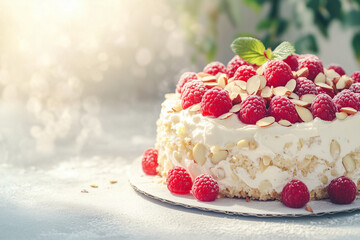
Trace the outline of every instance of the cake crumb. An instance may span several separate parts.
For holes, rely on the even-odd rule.
[[[81,190],[81,193],[87,193],[89,192],[85,189]]]
[[[116,184],[118,182],[115,180],[110,180],[110,182],[109,180],[110,184]]]
[[[248,197],[246,197],[245,201],[248,202],[250,202],[250,198]]]
[[[98,185],[94,184],[91,184],[90,187],[94,188],[98,188]]]

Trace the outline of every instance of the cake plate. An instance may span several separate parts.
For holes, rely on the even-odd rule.
[[[260,217],[292,217],[315,216],[320,216],[328,214],[334,214],[344,212],[352,212],[360,209],[360,200],[359,195],[353,203],[346,205],[340,205],[334,204],[327,200],[310,201],[307,205],[308,205],[312,208],[313,212],[309,212],[304,208],[296,209],[287,207],[279,201],[262,201],[252,200],[246,203],[245,199],[231,198],[221,198],[211,202],[200,202],[190,194],[184,195],[180,195],[172,194],[167,188],[165,184],[161,183],[161,178],[156,176],[149,176],[143,173],[141,166],[141,157],[138,157],[130,167],[128,172],[130,185],[138,192],[148,197],[168,204],[182,206],[186,208],[194,208],[199,210],[226,214],[231,215],[251,216]]]

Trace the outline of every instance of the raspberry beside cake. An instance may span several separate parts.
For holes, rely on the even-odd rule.
[[[219,62],[212,63],[205,67],[204,72],[184,74],[179,82],[176,93],[166,95],[157,124],[157,137],[158,163],[157,172],[166,179],[169,170],[176,166],[180,166],[186,169],[193,179],[202,174],[209,174],[218,182],[220,196],[248,198],[261,200],[280,199],[284,186],[292,180],[299,180],[307,186],[311,200],[328,198],[327,187],[332,180],[341,176],[346,176],[360,186],[360,141],[358,137],[360,130],[360,94],[356,91],[359,86],[349,77],[339,74],[333,69],[323,68],[321,60],[313,55],[292,55],[284,60],[268,59],[257,66],[249,63],[237,56],[232,59],[227,68]],[[298,64],[290,66],[286,63],[286,59],[297,60]],[[228,74],[227,69],[232,69]]]

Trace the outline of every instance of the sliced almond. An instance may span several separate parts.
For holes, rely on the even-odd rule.
[[[278,125],[279,124],[283,126],[287,127],[292,125],[290,121],[282,119],[283,120],[278,121]]]
[[[296,74],[297,77],[307,77],[309,75],[309,71],[308,68],[304,67],[306,68],[302,68],[297,71]]]
[[[240,93],[241,101],[247,100],[245,99],[249,96],[247,92],[242,92]]]
[[[325,69],[325,73],[326,77],[332,80],[335,78],[340,77],[340,75],[336,72],[334,71],[336,70],[331,69],[327,70],[329,69]]]
[[[309,212],[313,213],[313,209],[308,205],[306,205],[305,210]]]
[[[255,75],[249,79],[248,80],[246,84],[246,89],[249,95],[256,94],[260,87],[260,79],[258,75]]]
[[[325,83],[319,82],[317,83],[316,84],[316,85],[322,88],[330,90],[333,90],[333,88],[329,85]]]
[[[347,155],[343,157],[342,161],[343,165],[347,172],[351,172],[355,170],[356,166],[355,160],[354,160],[350,154],[347,154]]]
[[[288,81],[285,86],[290,92],[293,92],[296,86],[296,80],[294,79],[292,79]]]
[[[227,83],[227,78],[225,77],[220,76],[217,81],[219,87],[221,88],[225,88],[225,87]]]
[[[204,85],[208,88],[212,88],[218,86],[218,83],[216,82],[204,82]]]
[[[311,112],[311,111],[304,107],[298,106],[295,105],[296,110],[298,114],[302,121],[307,122],[309,122],[313,120],[313,116]]]
[[[315,94],[305,94],[301,96],[300,99],[300,100],[305,102],[312,103],[314,99],[316,96]]]
[[[276,96],[286,96],[291,94],[291,91],[288,91],[290,90],[285,87],[281,86],[279,87],[277,87],[273,89],[273,94]]]
[[[347,118],[348,116],[348,114],[344,112],[336,112],[336,118],[340,120],[343,120]]]
[[[261,75],[259,76],[260,80],[260,89],[262,89],[266,86],[267,82],[265,76]]]
[[[181,103],[180,103],[176,104],[176,105],[172,107],[172,109],[174,112],[178,112],[182,110],[182,106]]]
[[[237,104],[233,106],[229,111],[229,112],[234,113],[239,112],[241,107],[241,104]]]
[[[242,89],[238,86],[234,84],[231,89],[231,92],[240,94],[242,91]]]
[[[345,87],[346,89],[350,88],[350,86],[354,83],[353,79],[352,79],[347,76],[346,75],[347,79],[345,81]]]
[[[338,159],[340,155],[341,150],[340,145],[337,141],[333,139],[330,144],[330,153],[334,160]]]
[[[218,119],[223,120],[224,120],[232,116],[234,113],[230,112],[223,114],[222,115],[218,117]]]
[[[213,75],[206,73],[202,72],[198,72],[200,73],[197,73],[197,75],[199,78],[203,78],[208,76],[212,76]]]
[[[189,111],[194,112],[196,112],[200,110],[201,108],[201,104],[199,103],[200,104],[191,105],[193,106],[189,107]]]
[[[261,93],[261,97],[270,99],[271,98],[273,93],[272,94],[272,90],[269,86],[265,86],[262,90]]]
[[[227,82],[228,84],[234,81],[234,77],[230,78],[227,80]]]
[[[324,73],[320,72],[315,78],[314,81],[315,84],[320,83],[325,83],[326,77]]]
[[[299,96],[295,93],[291,93],[289,96],[289,98],[294,99],[298,99],[299,101]]]
[[[253,139],[249,141],[249,149],[251,150],[255,150],[258,146],[257,142]]]
[[[215,76],[211,75],[207,76],[206,76],[202,78],[201,77],[201,81],[205,83],[212,82],[217,82],[217,78]]]
[[[212,155],[211,160],[211,162],[214,164],[216,164],[220,162],[221,161],[226,159],[228,155],[228,151],[224,150],[221,150],[216,152]]]
[[[241,139],[243,140],[239,140],[237,143],[237,147],[241,149],[245,149],[249,148],[249,140],[245,139]]]
[[[340,112],[344,112],[350,115],[352,115],[357,113],[357,110],[353,108],[349,107],[344,107],[340,109]]]
[[[271,116],[267,117],[265,117],[257,121],[256,124],[257,126],[264,127],[272,125],[275,121],[275,118]]]
[[[307,107],[311,105],[311,103],[300,100],[295,99],[291,99],[291,102],[298,106],[305,107]]]
[[[235,84],[241,88],[241,89],[246,91],[247,89],[247,82],[243,81],[235,81]]]
[[[198,143],[194,146],[193,151],[193,156],[196,163],[202,166],[205,163],[206,159],[206,148],[202,143]]]
[[[334,82],[336,84],[336,88],[340,90],[345,88],[346,84],[346,80],[348,80],[344,77],[340,77],[338,81],[336,83]]]

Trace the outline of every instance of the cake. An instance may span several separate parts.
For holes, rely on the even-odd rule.
[[[305,184],[309,192],[310,200],[324,199],[329,197],[327,188],[331,181],[344,175],[354,182],[358,189],[360,185],[360,113],[360,92],[359,73],[355,73],[349,78],[340,66],[334,65],[324,68],[322,62],[317,56],[308,54],[298,55],[291,51],[276,58],[279,53],[276,48],[273,52],[263,51],[266,59],[248,60],[241,50],[237,49],[234,41],[233,48],[237,54],[226,66],[218,62],[209,63],[200,73],[184,73],[180,79],[175,93],[166,94],[157,123],[157,137],[155,147],[158,151],[156,172],[166,180],[169,171],[176,166],[184,167],[193,179],[202,174],[211,175],[219,185],[219,197],[235,197],[262,200],[280,200],[284,185],[295,179]]]

